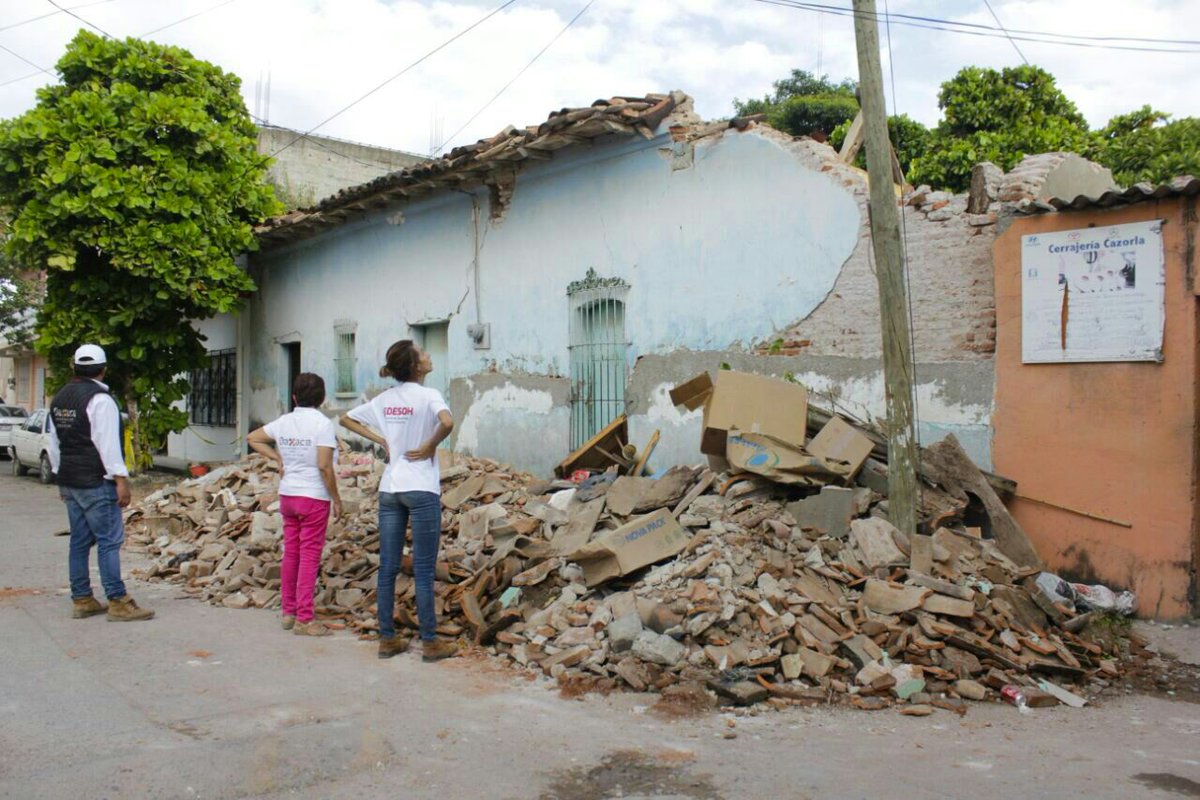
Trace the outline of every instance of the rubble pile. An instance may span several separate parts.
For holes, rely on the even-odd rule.
[[[922,452],[921,533],[906,538],[886,520],[886,463],[877,438],[835,416],[810,408],[807,425],[818,434],[830,424],[856,441],[857,463],[776,461],[758,473],[716,458],[706,467],[675,467],[651,478],[623,468],[576,470],[569,480],[541,481],[488,460],[442,453],[442,542],[435,583],[440,632],[567,683],[675,692],[701,684],[735,704],[849,702],[866,709],[901,704],[905,713],[924,714],[936,707],[965,711],[964,701],[1016,696],[1030,705],[1084,700],[1059,686],[1118,674],[1118,663],[1082,634],[1090,616],[1052,598],[1038,582],[1041,563],[992,488],[1005,482],[978,472],[952,437]],[[275,465],[258,457],[151,494],[130,516],[130,538],[154,560],[143,577],[178,582],[186,593],[229,607],[277,607],[281,534]],[[376,490],[384,465],[369,454],[342,451],[338,476],[346,514],[330,526],[315,602],[318,616],[369,637],[375,633],[375,573],[379,565]],[[415,629],[412,579],[403,573],[397,585],[397,620]]]

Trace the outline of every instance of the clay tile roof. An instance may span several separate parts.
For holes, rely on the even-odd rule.
[[[604,136],[642,136],[650,140],[659,125],[669,114],[690,99],[685,93],[676,91],[668,94],[650,94],[643,97],[615,97],[597,100],[588,107],[564,108],[550,113],[545,122],[523,128],[509,126],[490,138],[453,149],[442,157],[382,176],[367,183],[346,188],[306,209],[296,210],[267,221],[256,230],[262,248],[307,237],[367,212],[447,189],[472,187],[489,183],[497,172],[511,173],[521,162],[549,159],[554,151],[586,143]]]
[[[1154,200],[1200,195],[1200,180],[1192,176],[1179,176],[1169,182],[1156,187],[1148,183],[1139,183],[1123,190],[1110,190],[1096,197],[1082,195],[1072,198],[1052,198],[1048,200],[1024,201],[1017,205],[1017,211],[1028,214],[1050,213],[1060,211],[1105,208],[1128,205]]]

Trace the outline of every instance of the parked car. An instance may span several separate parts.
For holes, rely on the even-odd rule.
[[[11,435],[12,430],[23,426],[28,416],[25,410],[18,406],[0,404],[0,451],[7,453],[12,442]]]
[[[49,458],[49,445],[50,435],[47,431],[49,416],[47,409],[37,409],[27,418],[24,425],[12,431],[9,455],[12,462],[12,471],[14,476],[21,476],[29,469],[37,469],[40,481],[45,484],[53,483],[54,477]]]

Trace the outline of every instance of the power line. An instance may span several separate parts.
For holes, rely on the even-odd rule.
[[[210,12],[231,4],[237,0],[226,0],[218,4],[172,22],[139,35],[139,38],[149,36],[183,23]]]
[[[1049,31],[1039,31],[1016,29],[1010,29],[1014,33],[1090,41],[1124,41],[1146,43],[1169,44],[1200,45],[1200,40],[1172,39],[1140,37],[1106,36],[1091,36],[1076,34],[1065,34]],[[964,27],[977,28],[985,30],[997,30],[985,24],[949,20],[898,13],[894,16],[898,19],[909,19],[919,21],[947,23]]]
[[[1088,37],[1082,41],[1070,41],[1067,35],[1042,32],[1034,32],[1026,36],[1011,36],[1018,31],[1003,32],[994,27],[970,23],[963,23],[933,18],[918,18],[897,14],[894,22],[898,25],[987,38],[1009,38],[1014,40],[1054,45],[1106,50],[1174,54],[1200,54],[1200,50],[1194,48],[1188,49],[1134,46],[1095,43],[1101,41],[1122,41],[1121,37]],[[850,8],[789,0],[753,0],[760,3],[841,16],[854,17],[859,13]],[[1200,45],[1200,41],[1184,40],[1147,40],[1169,44],[1178,43]],[[932,20],[933,24],[917,21],[907,21],[899,17],[904,17],[910,20]],[[875,19],[882,19],[883,15],[875,13]],[[1060,37],[1058,39],[1036,37]]]
[[[0,50],[4,51],[35,68],[40,71],[37,74],[45,73],[53,76],[54,74],[51,70],[44,68],[13,50],[1,44],[0,45]]]
[[[71,10],[60,5],[54,0],[46,0],[54,7],[78,20],[87,26],[94,29],[109,39],[115,38],[99,27],[85,19]]]
[[[1003,31],[1015,50],[1027,67],[1030,63],[1016,42],[1004,27],[998,16],[992,7],[989,0],[983,0],[987,9],[1002,31]]]
[[[44,19],[55,16],[64,12],[61,10],[57,10],[18,22],[0,27],[0,32],[23,26]],[[113,2],[113,0],[94,0],[94,2],[86,3],[70,7],[73,9],[80,9],[102,4]]]
[[[363,101],[452,43],[505,9],[514,4],[517,0],[506,0],[504,3],[459,32],[385,80],[367,92],[294,139],[276,151],[270,154],[272,158],[290,147],[306,135],[311,134]]]
[[[139,38],[149,36],[200,16],[230,4],[237,0],[226,0],[219,4],[174,21],[153,30],[139,34]],[[0,82],[0,88],[35,77],[43,73],[55,74],[49,70],[39,67],[37,72],[31,73],[15,78]],[[0,31],[65,12],[69,13],[68,8],[57,11],[28,20],[22,23],[17,23],[6,28],[0,28]],[[78,9],[110,2],[114,0],[99,0],[95,2],[70,7],[74,9]],[[33,66],[38,67],[25,59],[22,59]],[[85,21],[84,22],[94,28],[96,27]],[[79,19],[78,15],[72,15]]]
[[[451,142],[502,95],[509,88],[546,52],[556,43],[558,39],[582,17],[596,0],[590,0],[537,54],[467,120],[463,125],[436,147],[431,149],[429,156],[433,156]]]

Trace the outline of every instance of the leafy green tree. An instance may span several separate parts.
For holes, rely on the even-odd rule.
[[[0,244],[0,338],[7,344],[27,347],[33,343],[33,326],[36,310],[41,298],[41,283],[38,276],[20,268],[12,259],[7,256]],[[0,242],[6,241],[8,234],[8,222],[0,219]]]
[[[1087,153],[1094,140],[1084,119],[1075,106],[1058,88],[1052,75],[1039,67],[1023,65],[1001,70],[967,67],[942,85],[938,99],[944,117],[930,135],[926,153],[914,159],[909,178],[915,184],[926,183],[938,188],[960,191],[968,188],[971,168],[979,162],[990,161],[1008,171],[1027,155],[1058,150]]]
[[[1106,129],[1112,128],[1115,121],[1126,130],[1101,142],[1094,158],[1112,170],[1115,180],[1123,186],[1141,182],[1160,184],[1182,175],[1200,176],[1200,118],[1184,118],[1157,127],[1152,123],[1127,127],[1128,120],[1118,117]],[[1160,120],[1167,116],[1154,112]]]
[[[181,49],[135,39],[115,41],[80,31],[56,66],[62,82],[39,90],[37,106],[19,117],[0,123],[0,203],[13,211],[8,253],[18,263],[46,273],[46,296],[37,318],[37,348],[49,356],[56,383],[65,380],[73,347],[86,340],[104,345],[110,356],[109,381],[127,409],[139,464],[145,464],[152,443],[186,426],[186,414],[171,406],[188,392],[185,374],[206,364],[205,344],[190,322],[237,309],[255,285],[234,259],[255,246],[253,226],[280,208],[265,180],[266,160],[256,153],[256,132],[239,93],[240,80]]]
[[[888,118],[889,135],[903,171],[907,174],[913,161],[927,151],[931,133],[924,125],[905,114],[892,116]],[[836,149],[840,149],[844,142],[852,121],[847,121],[833,131],[829,143]],[[860,149],[854,163],[861,168],[866,169],[865,152]]]
[[[1103,129],[1096,134],[1100,143],[1108,142],[1141,130],[1149,129],[1171,118],[1168,113],[1156,110],[1147,104],[1138,109],[1125,114],[1114,116]]]
[[[773,83],[773,93],[760,99],[734,100],[734,106],[738,115],[764,113],[772,126],[796,136],[809,135],[829,135],[842,123],[853,118],[859,112],[855,96],[856,84],[851,78],[835,83],[826,76],[816,76],[804,70],[793,70],[789,77]]]

